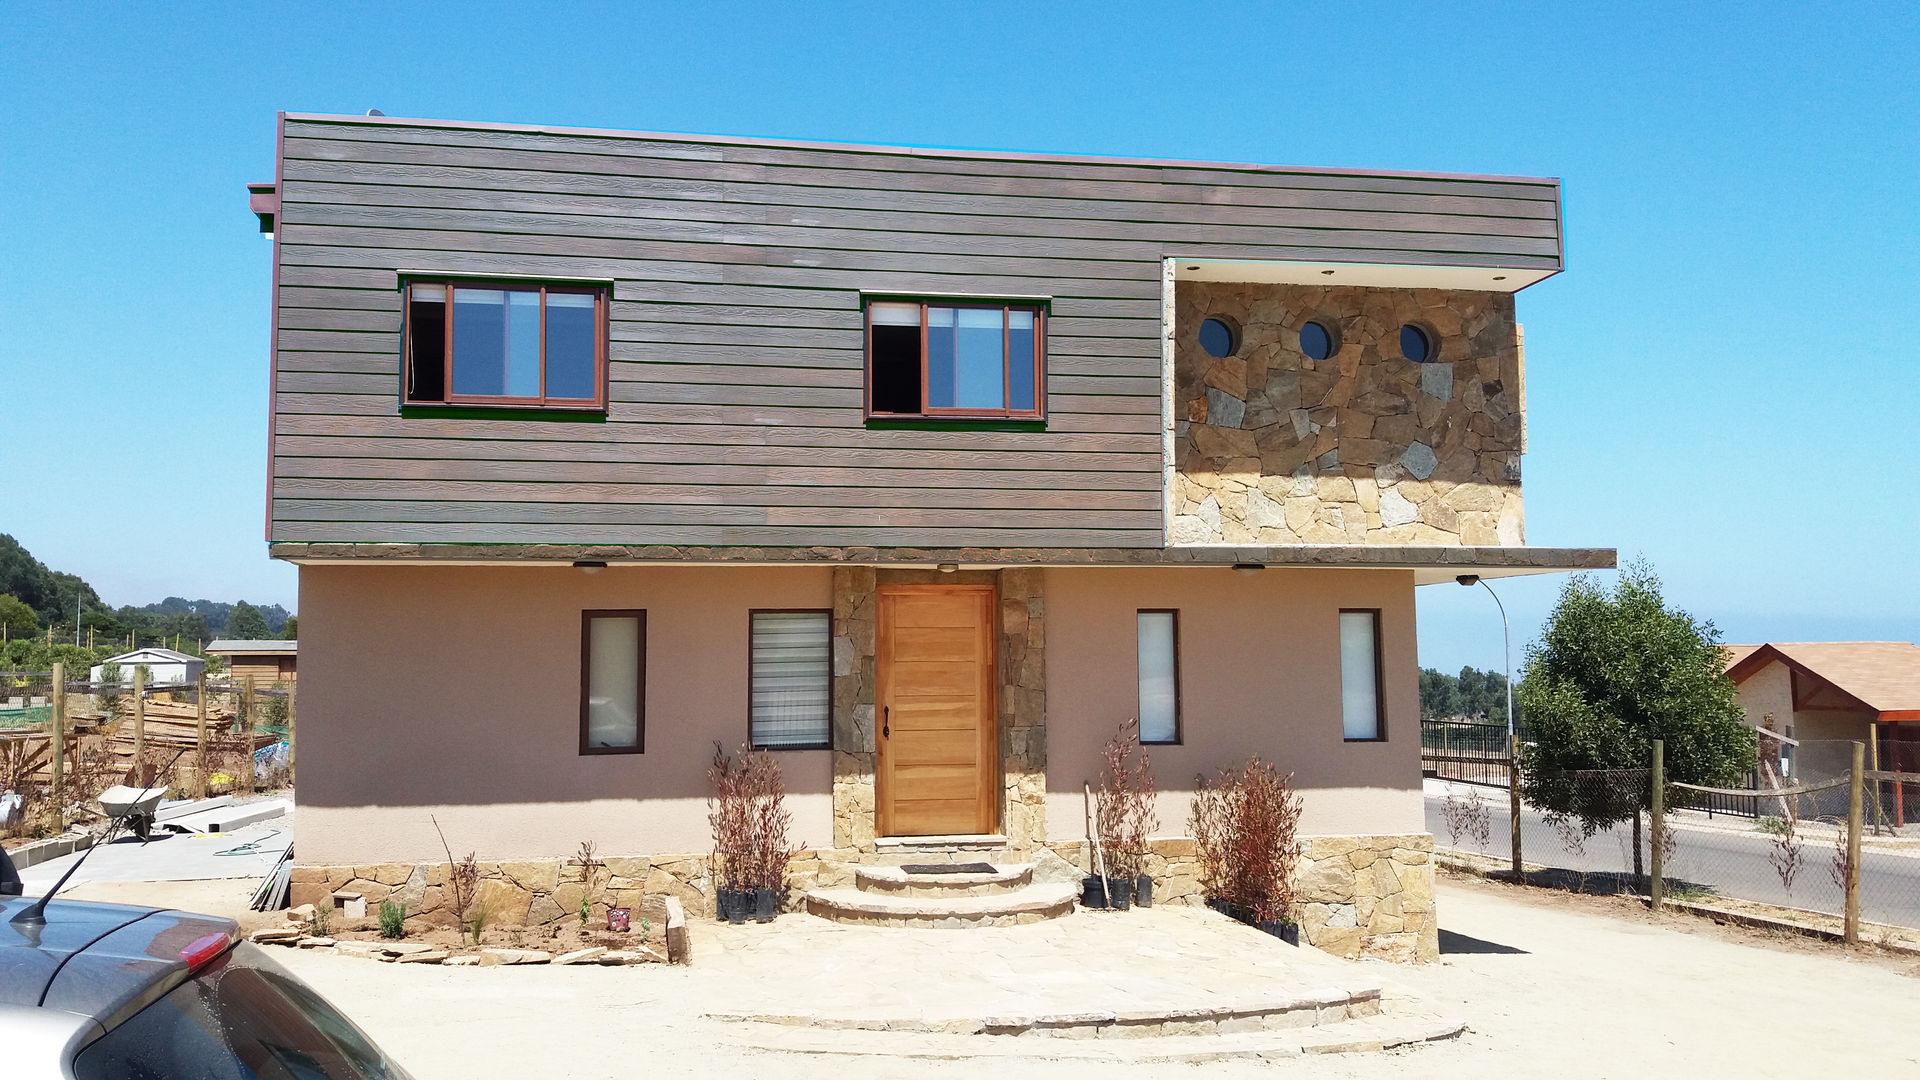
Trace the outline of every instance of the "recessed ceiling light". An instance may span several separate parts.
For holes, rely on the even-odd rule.
[[[1336,271],[1330,269],[1320,271],[1324,275],[1333,275]]]
[[[1502,281],[1506,280],[1506,275],[1497,275],[1492,278],[1492,280],[1497,281]]]
[[[1201,268],[1198,266],[1188,266],[1187,269],[1191,271],[1196,271]]]

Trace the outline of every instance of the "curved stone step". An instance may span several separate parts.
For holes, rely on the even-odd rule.
[[[959,928],[1028,924],[1072,913],[1079,891],[1071,885],[1031,884],[1013,891],[988,895],[939,898],[848,889],[814,890],[805,894],[807,912],[841,923],[924,928]]]
[[[991,873],[910,873],[901,866],[858,866],[854,868],[855,888],[860,891],[880,895],[944,898],[1006,894],[1029,886],[1032,882],[1032,864],[996,865]]]
[[[1357,982],[1344,987],[1324,986],[1246,995],[1233,1000],[1183,1006],[1147,1006],[1121,1012],[1102,1010],[1067,1013],[1036,1013],[993,1015],[956,1013],[944,1016],[915,1013],[859,1015],[831,1012],[707,1013],[708,1019],[843,1031],[920,1032],[953,1035],[1037,1036],[1070,1039],[1107,1038],[1162,1038],[1275,1031],[1327,1026],[1382,1015],[1382,991],[1378,985]]]
[[[1466,1026],[1461,1019],[1426,1015],[1375,1015],[1297,1029],[1135,1038],[1108,1032],[1094,1038],[1062,1039],[984,1039],[977,1036],[896,1031],[840,1030],[760,1024],[739,1026],[737,1037],[727,1040],[745,1048],[782,1053],[871,1058],[890,1057],[911,1060],[1037,1060],[1119,1064],[1184,1063],[1293,1058],[1308,1054],[1353,1053],[1386,1050],[1451,1039],[1462,1034]]]

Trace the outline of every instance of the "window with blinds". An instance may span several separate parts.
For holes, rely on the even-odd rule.
[[[751,613],[750,648],[750,740],[755,747],[772,749],[827,748],[830,744],[831,690],[831,612],[826,610],[810,611],[756,611]]]

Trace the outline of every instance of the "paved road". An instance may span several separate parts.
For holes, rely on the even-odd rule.
[[[1841,914],[1844,898],[1829,874],[1834,850],[1831,831],[1823,830],[1801,837],[1800,867],[1789,891],[1769,858],[1776,849],[1770,837],[1757,831],[1734,831],[1721,828],[1690,828],[1676,827],[1677,849],[1665,875],[1732,897],[1759,902]],[[1527,862],[1587,873],[1628,873],[1632,869],[1631,826],[1626,824],[1594,834],[1570,851],[1562,836],[1535,810],[1522,808],[1522,847]],[[1920,928],[1920,856],[1868,851],[1862,855],[1861,907],[1863,920]],[[1425,808],[1426,823],[1438,843],[1505,857],[1510,853],[1510,826],[1504,791],[1482,793],[1499,801],[1490,805],[1492,837],[1484,848],[1465,836],[1453,842],[1443,812],[1444,799],[1430,786]]]

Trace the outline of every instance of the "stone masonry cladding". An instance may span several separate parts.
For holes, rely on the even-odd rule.
[[[1525,542],[1520,480],[1524,440],[1522,347],[1511,295],[1490,292],[1180,282],[1175,291],[1174,462],[1170,540],[1173,544],[1343,544],[1520,546]],[[1238,332],[1238,348],[1228,357],[1214,358],[1201,348],[1195,330],[1207,318],[1219,318]],[[1400,329],[1409,323],[1422,328],[1437,347],[1433,363],[1413,363],[1400,355]],[[1298,331],[1310,320],[1332,330],[1337,351],[1319,362],[1301,352]]]

